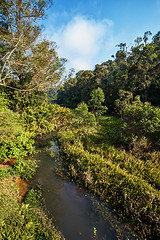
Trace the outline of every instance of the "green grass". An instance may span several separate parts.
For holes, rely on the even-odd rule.
[[[46,215],[42,209],[41,200],[41,192],[33,190],[33,189],[28,192],[24,202],[22,204],[18,195],[18,191],[17,186],[15,182],[17,176],[12,176],[5,178],[1,180],[0,189],[0,207],[1,205],[0,212],[0,239],[15,240],[24,239],[22,240],[31,239],[49,239],[58,240],[63,239],[61,235],[54,227],[53,223],[48,219]]]
[[[21,115],[9,109],[8,100],[0,95],[1,101],[2,103],[0,107],[0,181],[0,239],[14,240],[25,239],[53,239],[57,240],[62,238],[61,234],[54,228],[54,224],[48,219],[41,206],[41,193],[33,190],[29,191],[23,203],[22,204],[19,196],[19,192],[17,187],[16,180],[19,177],[26,180],[31,179],[37,168],[37,160],[31,159],[28,156],[33,153],[35,149],[35,137],[39,134],[44,134],[49,132],[51,128],[55,128],[55,123],[50,121],[53,119],[56,123],[55,116],[57,113],[56,108],[63,111],[60,107],[49,104],[38,104],[37,108],[28,107]],[[14,166],[8,168],[2,164],[11,160],[15,160]]]
[[[142,152],[142,154],[148,154],[147,161],[141,156],[138,158],[130,152],[125,150],[128,139],[122,130],[122,121],[116,117],[110,116],[105,116],[100,119],[99,123],[95,129],[91,131],[87,126],[85,130],[81,128],[71,127],[69,129],[63,128],[60,129],[57,136],[59,140],[60,147],[64,162],[68,167],[68,175],[78,183],[80,183],[100,197],[103,201],[108,203],[115,207],[121,218],[129,222],[135,231],[139,233],[140,239],[158,239],[159,235],[160,235],[159,230],[160,197],[159,193],[160,179],[160,172],[159,161],[160,153],[157,151],[146,153]]]
[[[28,122],[26,135],[25,127],[22,127],[15,113],[9,112],[11,117],[1,118],[1,130],[3,134],[1,138],[1,159],[14,158],[18,160],[12,169],[0,169],[0,203],[1,207],[0,212],[0,239],[62,239],[61,235],[57,232],[53,225],[48,219],[41,207],[39,196],[41,196],[39,192],[31,190],[27,195],[24,203],[20,203],[15,182],[15,178],[19,176],[25,179],[29,179],[35,173],[37,162],[33,160],[28,160],[23,157],[34,151],[33,143],[34,145],[33,136],[41,132],[51,131],[58,140],[63,161],[68,168],[68,176],[97,195],[106,203],[108,203],[116,209],[122,219],[126,220],[140,236],[140,239],[158,239],[160,236],[159,227],[160,201],[159,191],[160,179],[160,167],[159,163],[160,157],[160,152],[155,150],[149,149],[149,143],[145,136],[137,140],[135,136],[129,135],[129,131],[124,131],[123,122],[115,116],[102,116],[96,126],[93,118],[86,118],[83,116],[73,114],[68,108],[62,108],[57,105],[52,105],[51,110],[50,120],[43,125],[43,116],[33,121],[34,131]],[[36,130],[39,119],[42,125],[38,131]],[[27,122],[31,116],[31,113],[27,113],[26,118]],[[10,134],[14,125],[15,128],[13,132],[13,138]],[[133,149],[129,149],[131,145],[134,145]],[[36,110],[33,117],[35,119]],[[18,136],[16,129],[18,129]],[[5,135],[3,130],[5,128]]]

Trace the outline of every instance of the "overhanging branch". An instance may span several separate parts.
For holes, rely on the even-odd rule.
[[[2,68],[2,70],[0,74],[0,85],[6,85],[2,83],[3,81],[2,76],[3,74],[8,61],[9,61],[10,58],[13,53],[16,49],[20,41],[20,37],[17,43],[10,53],[8,55],[8,57],[7,57],[5,62]],[[5,81],[5,78],[4,79]]]

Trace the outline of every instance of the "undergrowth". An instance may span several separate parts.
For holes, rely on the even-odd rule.
[[[3,93],[0,96],[1,103],[0,110],[0,207],[0,239],[14,240],[24,239],[22,240],[31,239],[63,239],[60,233],[54,228],[54,224],[49,220],[43,209],[41,199],[42,199],[41,192],[31,189],[27,194],[24,201],[19,195],[21,190],[18,188],[16,180],[21,178],[24,181],[32,178],[37,168],[38,161],[28,156],[35,152],[35,139],[38,134],[45,134],[55,127],[55,123],[50,121],[55,117],[55,111],[53,107],[51,112],[49,111],[51,104],[38,106],[33,106],[23,111],[23,113],[14,112],[11,108],[12,103],[8,100],[7,95]],[[47,119],[44,118],[48,111]]]
[[[159,239],[160,235],[159,229],[160,199],[159,193],[160,179],[160,169],[159,165],[160,153],[152,143],[153,134],[157,134],[157,128],[155,133],[146,131],[146,135],[138,135],[133,126],[128,129],[123,121],[115,116],[105,116],[100,118],[98,122],[93,114],[89,112],[85,103],[78,105],[76,109],[72,111],[70,109],[45,103],[40,106],[36,100],[33,106],[24,106],[22,113],[14,112],[8,108],[9,103],[4,96],[1,95],[2,104],[0,108],[1,113],[0,118],[0,137],[1,163],[7,159],[11,160],[16,158],[16,162],[13,167],[6,169],[0,168],[0,180],[3,186],[7,186],[1,188],[1,214],[0,237],[3,239],[61,239],[61,237],[56,231],[45,215],[37,201],[38,192],[31,190],[26,197],[25,202],[19,203],[15,186],[15,176],[27,179],[31,178],[36,170],[37,164],[32,158],[30,161],[28,155],[34,152],[35,137],[42,138],[46,133],[50,133],[58,139],[62,159],[68,170],[67,175],[79,184],[81,184],[98,196],[105,202],[112,205],[116,210],[121,218],[129,223],[138,234],[141,239]],[[13,194],[6,194],[8,190]]]
[[[41,197],[41,192],[31,189],[27,194],[24,202],[22,204],[18,195],[18,190],[17,186],[15,182],[15,177],[6,178],[1,181],[0,190],[0,203],[1,207],[0,212],[0,239],[11,239],[9,240],[15,239],[19,240],[20,239],[26,240],[27,239],[62,239],[62,237],[57,231],[54,227],[52,223],[47,217],[42,208]]]
[[[62,158],[68,169],[68,176],[79,184],[81,184],[101,198],[105,202],[111,204],[116,210],[121,218],[129,223],[138,234],[141,239],[158,239],[160,236],[159,228],[160,198],[159,192],[160,180],[160,170],[159,166],[160,152],[155,150],[149,152],[141,151],[141,155],[138,157],[130,150],[128,140],[131,137],[122,131],[123,123],[119,118],[110,116],[102,117],[101,118],[96,128],[93,128],[86,126],[80,128],[71,125],[66,128],[64,127],[59,130],[57,135],[59,142]]]

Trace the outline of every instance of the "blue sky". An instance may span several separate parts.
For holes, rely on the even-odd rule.
[[[60,56],[68,59],[67,68],[74,68],[76,72],[80,70],[92,69],[93,71],[95,65],[111,59],[111,55],[115,54],[118,49],[114,46],[120,43],[127,43],[128,46],[132,46],[136,38],[143,35],[148,29],[154,36],[160,29],[160,0],[54,0],[54,5],[48,10],[47,15],[48,15],[44,22],[45,29],[44,36],[50,40],[56,42],[58,46],[58,53]]]

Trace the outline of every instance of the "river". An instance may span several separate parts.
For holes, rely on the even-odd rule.
[[[121,238],[116,235],[118,235],[116,231],[117,225],[117,221],[111,223],[111,221],[103,219],[100,213],[97,209],[98,204],[99,206],[99,201],[90,194],[83,190],[77,187],[74,183],[62,178],[56,174],[56,164],[55,160],[59,158],[59,154],[57,146],[52,142],[52,151],[56,154],[52,158],[47,150],[42,150],[40,153],[36,155],[36,158],[40,160],[39,165],[38,171],[34,178],[34,184],[41,184],[43,192],[43,196],[45,200],[46,207],[50,217],[52,218],[54,222],[56,227],[61,231],[64,236],[66,240],[89,240],[93,239],[98,240],[105,240],[128,239],[136,239],[134,238],[127,238],[126,233],[120,234]],[[108,215],[113,215],[112,210]]]

